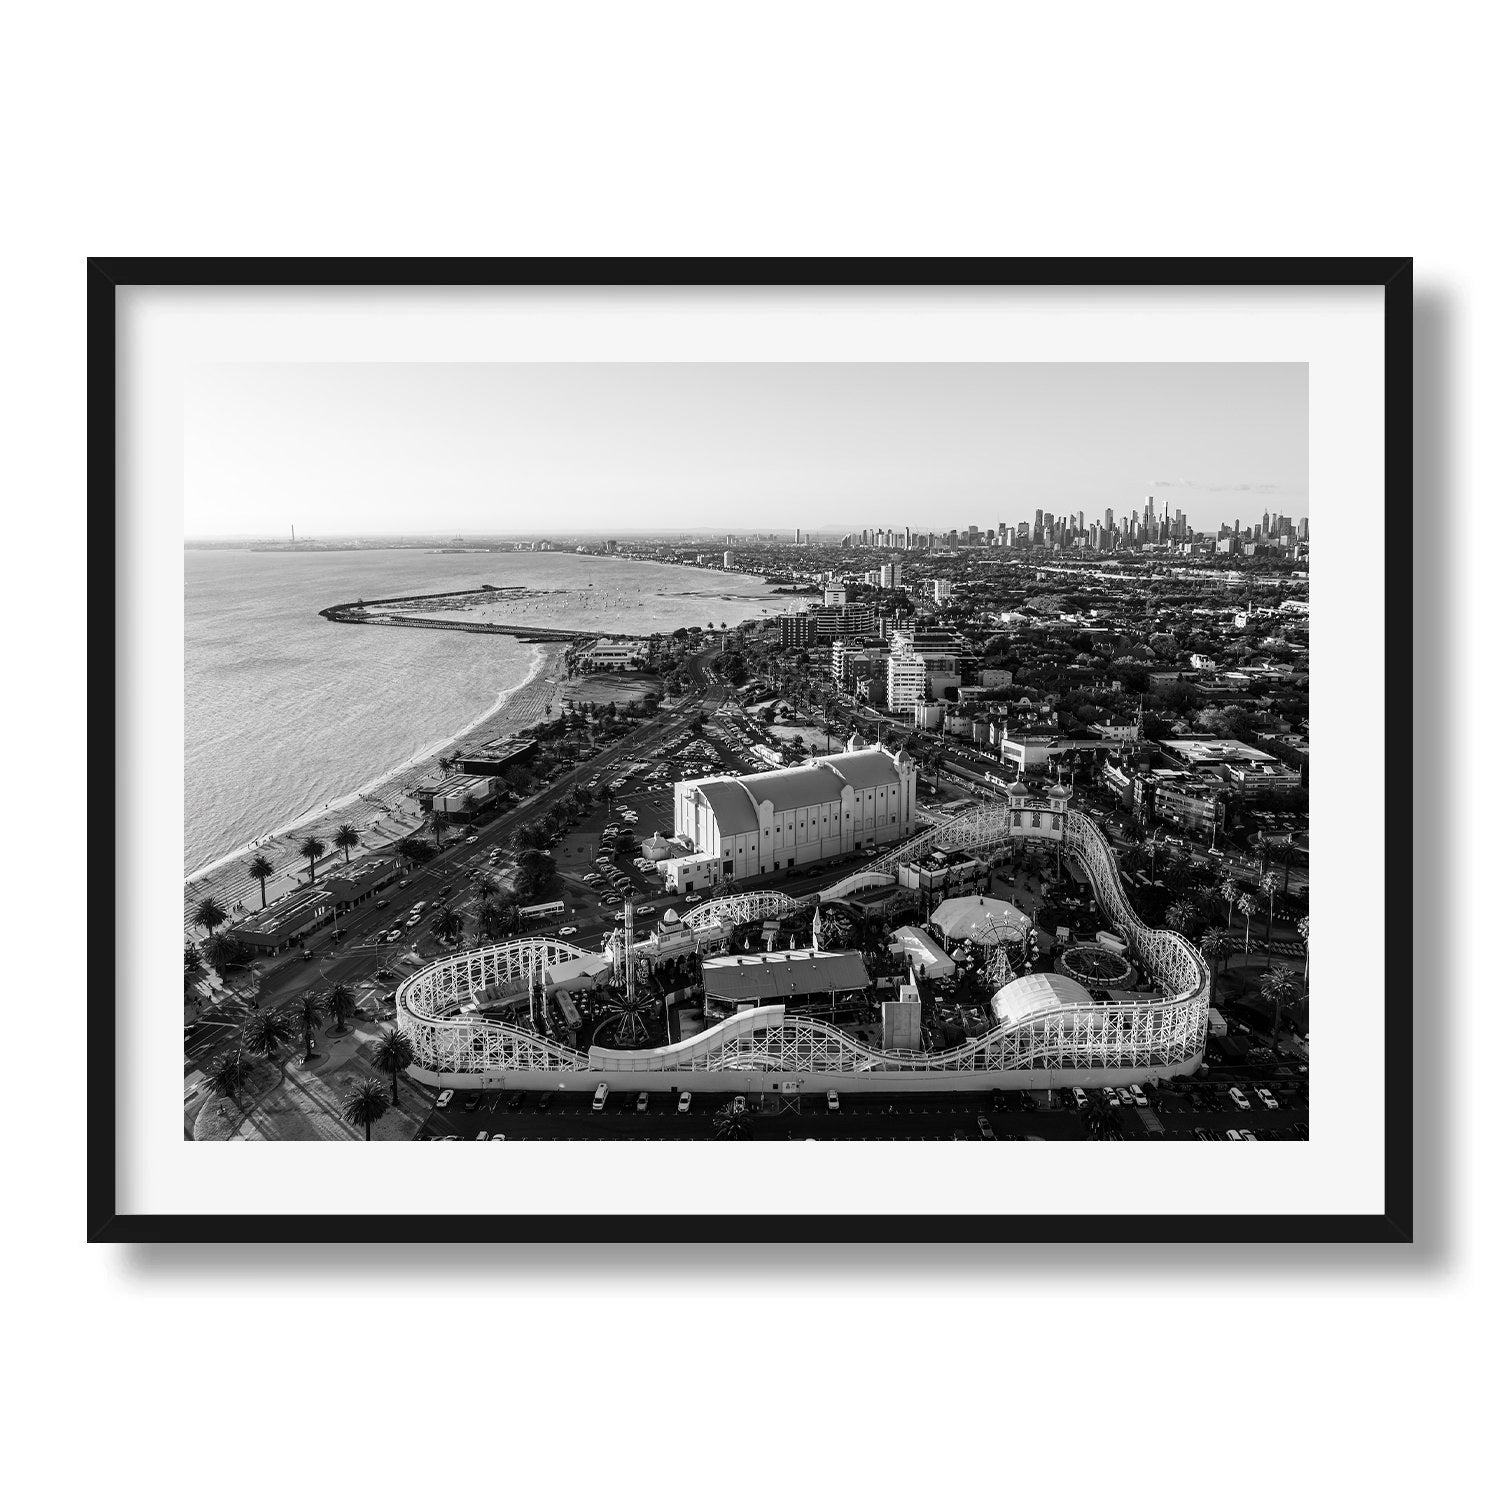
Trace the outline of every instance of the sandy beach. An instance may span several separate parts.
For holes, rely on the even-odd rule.
[[[518,733],[544,720],[549,706],[554,710],[585,691],[581,682],[567,682],[562,663],[567,647],[560,643],[534,643],[535,662],[528,680],[506,694],[490,711],[465,725],[457,734],[433,744],[372,782],[267,834],[256,842],[195,873],[185,883],[184,932],[187,941],[201,941],[205,934],[191,920],[196,907],[207,895],[216,898],[234,921],[261,908],[260,887],[248,874],[248,865],[258,852],[266,855],[276,873],[265,882],[268,902],[309,880],[308,863],[297,851],[304,839],[316,835],[329,851],[318,861],[321,872],[346,862],[331,840],[339,825],[350,822],[360,834],[360,843],[350,857],[395,843],[421,826],[424,820],[413,795],[419,786],[440,780],[444,774],[437,761],[455,745]]]

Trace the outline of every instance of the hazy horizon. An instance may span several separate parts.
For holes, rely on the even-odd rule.
[[[1298,364],[378,364],[201,366],[184,402],[185,534],[190,541],[286,539],[292,526],[306,539],[624,535],[668,532],[847,531],[880,526],[924,532],[1030,521],[1035,510],[1126,518],[1152,495],[1200,531],[1237,518],[1250,525],[1266,511],[1308,516],[1307,366]]]

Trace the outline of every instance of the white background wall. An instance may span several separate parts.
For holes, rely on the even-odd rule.
[[[1490,680],[1476,603],[1489,552],[1463,545],[1493,518],[1496,313],[1491,61],[1473,5],[1204,8],[1202,4],[1044,7],[771,4],[717,14],[698,5],[398,7],[265,3],[253,11],[144,3],[23,8],[7,28],[6,412],[9,548],[47,548],[60,578],[78,578],[83,474],[83,256],[92,254],[1277,254],[1413,253],[1418,257],[1419,471],[1417,717],[1446,730],[1420,737],[1416,774],[1434,814],[1417,833],[1430,869],[1412,883],[1429,1027],[1418,1045],[1422,1243],[1414,1250],[1132,1248],[615,1250],[404,1247],[86,1250],[83,1236],[81,1090],[13,1016],[7,1094],[10,1474],[21,1491],[67,1494],[111,1484],[171,1495],[331,1490],[374,1461],[395,1494],[473,1475],[401,1414],[403,1398],[490,1393],[460,1446],[495,1460],[513,1494],[675,1488],[730,1496],[790,1483],[806,1493],[926,1494],[1061,1480],[1053,1431],[1060,1389],[1092,1390],[1107,1362],[1126,1399],[1091,1403],[1085,1470],[1199,1477],[1221,1496],[1465,1489],[1488,1469],[1490,1361],[1479,1318],[1493,1307],[1495,1132],[1483,1049],[1460,1040],[1494,990],[1477,963],[1495,893],[1463,794],[1480,783],[1491,704],[1454,686]],[[63,1013],[80,1002],[77,835],[83,814],[13,806],[9,881],[46,896],[7,949],[9,992]],[[78,780],[81,617],[68,617],[9,666],[25,710],[6,746],[14,786],[43,742],[51,773]],[[777,1328],[773,1368],[807,1383],[754,1455],[754,1436],[703,1404],[716,1367],[744,1369],[743,1332]],[[629,1367],[580,1355],[621,1311],[655,1310]],[[888,1445],[870,1414],[894,1377],[922,1441]],[[55,611],[47,568],[16,568],[9,607]],[[1057,1306],[1114,1334],[1081,1354]],[[830,1324],[840,1328],[838,1362],[804,1354]],[[951,1441],[966,1410],[995,1434],[990,1442]]]

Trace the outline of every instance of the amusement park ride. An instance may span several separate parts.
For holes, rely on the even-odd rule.
[[[637,941],[633,906],[626,906],[625,927],[607,945],[616,977],[601,1030],[615,1045],[580,1049],[478,1014],[474,997],[532,989],[546,969],[592,955],[552,937],[533,937],[444,958],[411,976],[397,992],[398,1023],[416,1048],[416,1076],[459,1086],[499,1081],[522,1087],[577,1087],[615,1080],[637,1089],[675,1087],[687,1074],[694,1090],[741,1090],[749,1084],[850,1088],[1094,1086],[1192,1073],[1201,1062],[1208,1026],[1209,971],[1196,949],[1177,933],[1145,927],[1128,903],[1109,845],[1091,818],[1070,809],[1064,787],[1036,799],[1017,786],[999,803],[981,806],[928,830],[822,893],[798,899],[776,891],[741,892],[695,906],[663,944],[659,933]],[[1024,839],[1053,841],[1084,869],[1109,926],[1124,939],[1129,965],[1148,980],[1153,992],[1058,1008],[995,1028],[946,1051],[888,1053],[867,1045],[836,1027],[772,1004],[746,1009],[682,1042],[644,1048],[653,995],[641,996],[638,967],[665,952],[723,950],[737,926],[787,916],[851,891],[893,885],[896,869],[936,846],[1000,853]],[[1035,958],[1025,935],[996,931],[987,949],[988,977],[1000,987]],[[819,917],[821,945],[835,942],[830,913]]]

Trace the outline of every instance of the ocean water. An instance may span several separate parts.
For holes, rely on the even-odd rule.
[[[185,873],[191,873],[321,808],[454,737],[526,679],[538,655],[532,646],[506,637],[442,631],[329,624],[317,612],[331,603],[494,584],[558,591],[517,616],[533,623],[624,634],[759,617],[783,606],[758,580],[624,560],[583,559],[567,554],[449,554],[400,549],[315,554],[189,549],[185,556]]]

